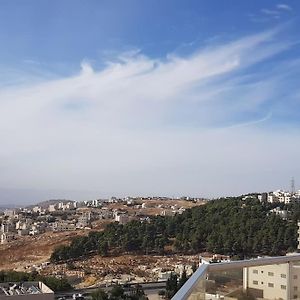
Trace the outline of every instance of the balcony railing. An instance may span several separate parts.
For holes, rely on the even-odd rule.
[[[171,300],[213,300],[220,299],[229,300],[258,299],[262,300],[267,299],[281,299],[285,300],[300,299],[300,253],[291,255],[276,257],[269,257],[239,261],[235,261],[222,263],[202,264],[197,270],[174,296]]]

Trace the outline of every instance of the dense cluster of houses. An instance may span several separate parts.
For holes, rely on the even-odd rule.
[[[30,208],[8,209],[0,214],[0,239],[1,245],[22,236],[33,236],[47,232],[69,231],[78,229],[91,228],[91,213],[82,211],[82,212],[76,211],[76,202],[69,202],[58,202],[50,205],[46,208],[39,206],[35,206]]]
[[[277,203],[281,203],[288,204],[294,201],[300,202],[300,190],[296,192],[290,192],[281,190],[277,190],[272,192],[267,193],[263,193],[259,195],[258,194],[258,199],[262,202]]]
[[[132,220],[149,221],[149,216],[145,213],[146,209],[151,208],[157,209],[160,215],[166,216],[184,213],[185,208],[175,205],[164,204],[162,200],[171,200],[168,198],[135,198],[131,197],[121,198],[112,197],[104,201],[100,199],[80,202],[70,201],[50,201],[47,205],[43,204],[19,209],[8,209],[0,213],[0,240],[1,244],[9,242],[21,236],[33,236],[47,232],[55,232],[72,231],[92,228],[92,221],[99,220],[108,220],[117,222],[121,224],[125,224]],[[160,200],[158,205],[146,200]],[[124,206],[130,208],[130,212],[126,209],[120,208]],[[195,199],[183,199],[191,202]]]

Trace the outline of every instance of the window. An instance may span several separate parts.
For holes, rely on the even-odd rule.
[[[281,274],[281,278],[286,278],[286,274]]]
[[[298,299],[298,296],[296,295],[294,295],[294,299]]]
[[[268,276],[274,276],[274,273],[272,272],[268,272]]]
[[[281,289],[286,290],[286,285],[281,285]]]
[[[258,281],[254,280],[253,283],[254,285],[258,285]]]
[[[254,274],[258,274],[258,270],[254,269],[253,272]]]
[[[274,287],[274,284],[272,283],[268,283],[268,287]]]
[[[294,291],[297,291],[298,290],[298,286],[294,286]]]
[[[296,279],[299,277],[296,275],[294,275],[293,278]]]

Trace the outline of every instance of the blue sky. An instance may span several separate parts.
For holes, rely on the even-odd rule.
[[[291,21],[294,26],[286,34],[290,35],[297,34],[297,14],[300,5],[298,1],[283,2],[292,9],[277,8],[281,1],[203,1],[199,0],[191,1],[158,0],[144,1],[139,0],[117,1],[88,1],[84,3],[77,0],[49,1],[28,1],[1,1],[0,22],[1,27],[0,34],[2,47],[0,51],[2,64],[18,65],[31,60],[52,65],[60,64],[75,68],[81,60],[85,57],[98,63],[103,60],[103,56],[136,48],[140,49],[145,55],[160,57],[176,51],[185,53],[206,44],[235,38]]]
[[[140,1],[0,1],[0,136],[2,143],[0,154],[0,203],[36,201],[54,197],[89,198],[113,195],[177,195],[216,196],[268,190],[279,187],[287,188],[291,177],[300,178],[297,166],[299,141],[300,54],[299,50],[299,1]]]

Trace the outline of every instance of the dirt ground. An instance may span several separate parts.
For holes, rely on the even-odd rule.
[[[41,273],[45,275],[51,275],[72,277],[76,277],[82,279],[77,283],[77,287],[85,287],[98,284],[97,283],[105,283],[117,282],[121,283],[130,282],[135,282],[156,281],[160,279],[159,276],[162,272],[173,271],[180,271],[177,266],[191,266],[195,263],[198,264],[198,256],[196,255],[185,256],[181,255],[162,256],[154,255],[126,255],[111,257],[102,257],[97,255],[82,261],[73,262],[71,266],[66,264],[50,265],[45,268]]]
[[[87,234],[83,231],[75,231],[73,232],[46,233],[32,237],[27,236],[19,238],[15,241],[6,244],[0,245],[0,270],[15,270],[22,271],[26,270],[30,266],[40,264],[44,262],[48,261],[54,248],[60,245],[69,243],[74,236]]]
[[[198,262],[198,256],[186,256],[174,255],[170,256],[140,255],[125,255],[110,257],[102,257],[98,255],[87,258],[81,261],[77,261],[67,264],[44,264],[49,261],[50,256],[54,248],[60,245],[69,243],[72,237],[88,233],[88,231],[76,231],[74,232],[50,233],[43,234],[33,237],[23,237],[18,240],[12,242],[4,245],[0,245],[0,270],[12,270],[29,272],[35,269],[44,275],[59,276],[68,277],[71,283],[78,288],[92,286],[102,283],[108,283],[117,282],[121,283],[130,282],[136,282],[155,281],[159,279],[158,273],[175,270],[178,265],[190,266]]]

